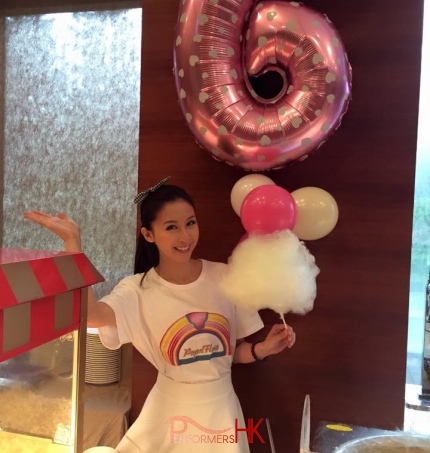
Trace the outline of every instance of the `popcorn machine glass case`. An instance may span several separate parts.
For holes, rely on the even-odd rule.
[[[0,452],[17,453],[23,452],[28,453],[78,453],[82,452],[83,432],[83,396],[85,356],[87,287],[102,281],[102,277],[83,253],[73,253],[12,249],[0,249]]]

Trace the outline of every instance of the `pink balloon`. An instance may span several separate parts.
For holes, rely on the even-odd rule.
[[[319,148],[340,125],[351,98],[351,70],[341,38],[328,17],[300,3],[281,0],[261,1],[247,0],[226,2],[196,0],[180,2],[174,47],[174,72],[179,102],[186,121],[198,144],[215,158],[237,167],[253,171],[262,171],[282,167],[297,160],[303,160],[311,152]],[[279,77],[279,91],[269,94],[257,91],[256,84],[271,72]],[[269,80],[261,84],[267,89],[275,84]]]
[[[292,229],[295,224],[297,210],[295,200],[289,192],[281,187],[276,185],[264,185],[256,188],[249,193],[245,198],[241,207],[241,216],[242,225],[248,233],[253,232],[263,234],[269,234],[279,230]]]

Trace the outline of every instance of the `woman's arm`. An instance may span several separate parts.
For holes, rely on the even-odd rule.
[[[80,229],[78,225],[64,214],[60,212],[57,216],[53,216],[40,211],[24,212],[24,218],[28,219],[39,225],[43,226],[58,236],[63,240],[65,251],[70,252],[82,252]],[[92,288],[89,288],[88,295],[88,314],[87,323],[89,327],[101,327],[116,324],[115,314],[112,308],[108,305],[102,302],[97,302]]]
[[[284,324],[275,324],[269,332],[264,341],[255,344],[254,352],[258,359],[262,360],[270,355],[276,354],[284,350],[286,347],[291,348],[295,342],[295,334],[293,330],[289,325],[286,330]],[[233,359],[233,363],[251,363],[256,361],[252,354],[251,350],[252,344],[243,340],[238,340]]]
[[[88,294],[87,317],[87,323],[88,327],[102,327],[107,326],[116,325],[116,318],[113,309],[107,304],[103,302],[98,302],[95,297],[92,288],[89,288]]]

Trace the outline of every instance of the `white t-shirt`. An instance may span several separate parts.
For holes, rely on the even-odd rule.
[[[258,313],[251,314],[237,307],[223,296],[218,286],[219,281],[226,268],[225,264],[202,260],[202,272],[196,281],[185,285],[172,284],[159,276],[154,269],[149,270],[141,286],[142,273],[122,279],[108,296],[104,297],[100,300],[113,308],[116,318],[116,325],[99,328],[100,338],[104,345],[111,349],[115,349],[126,343],[131,342],[141,354],[157,368],[159,372],[178,382],[200,382],[218,379],[230,372],[236,341],[258,331],[264,326]]]

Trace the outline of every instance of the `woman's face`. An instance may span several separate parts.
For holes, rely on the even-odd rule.
[[[180,199],[173,202],[168,203],[161,209],[152,225],[152,231],[142,228],[141,232],[147,241],[154,242],[159,251],[160,257],[160,262],[165,260],[182,263],[190,259],[199,239],[199,230],[194,210],[192,206],[184,200]]]

